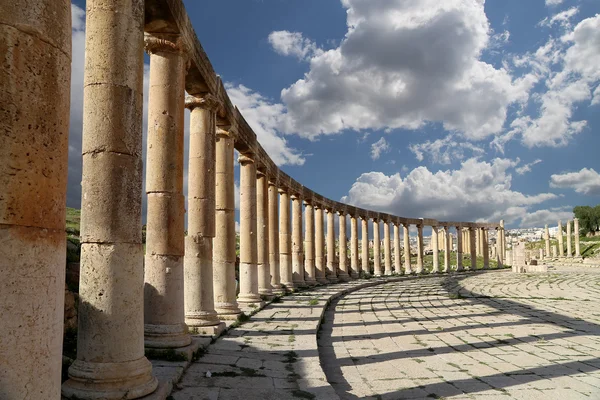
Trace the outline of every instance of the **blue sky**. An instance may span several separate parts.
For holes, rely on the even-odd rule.
[[[508,227],[540,226],[569,218],[574,205],[600,203],[600,162],[598,158],[600,119],[600,5],[596,0],[459,0],[341,0],[227,0],[204,2],[184,1],[199,38],[217,72],[227,84],[230,97],[236,103],[273,159],[291,176],[325,196],[365,207],[409,217],[430,217],[445,220],[506,220]],[[80,195],[81,101],[84,24],[84,11],[73,7],[73,65],[69,205],[78,207]]]

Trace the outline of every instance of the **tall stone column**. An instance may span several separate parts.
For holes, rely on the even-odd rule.
[[[304,276],[304,262],[302,228],[303,224],[302,219],[302,200],[299,195],[293,193],[291,197],[292,201],[292,280],[295,287],[306,287]]]
[[[490,256],[489,251],[489,243],[488,232],[487,228],[482,228],[483,248],[483,269],[489,269],[489,260]]]
[[[374,244],[373,248],[374,260],[374,276],[382,276],[383,272],[381,266],[381,251],[380,246],[381,248],[380,230],[379,223],[378,219],[374,218],[373,221],[373,238]]]
[[[295,287],[292,278],[291,240],[290,223],[290,198],[286,189],[279,189],[280,197],[279,234],[280,266],[280,271],[281,283],[285,286],[287,290],[293,290]]]
[[[546,257],[550,257],[550,239],[549,228],[547,224],[545,226],[544,236],[545,246],[545,251]]]
[[[89,0],[87,4],[86,61],[84,84],[83,159],[81,233],[81,262],[79,294],[77,359],[69,369],[69,380],[63,384],[62,393],[66,398],[103,399],[139,398],[154,391],[158,385],[150,363],[144,355],[144,322],[143,318],[144,276],[142,237],[142,143],[144,2],[140,1]],[[55,394],[60,375],[60,366],[53,372],[51,384],[46,374],[55,364],[43,365],[37,354],[60,355],[62,320],[57,327],[55,318],[62,315],[62,300],[45,299],[40,295],[63,285],[62,268],[45,275],[38,260],[46,257],[49,266],[59,265],[59,253],[64,263],[64,231],[60,237],[54,236],[63,220],[56,214],[64,212],[63,190],[50,191],[54,196],[41,197],[41,188],[64,188],[64,170],[52,164],[64,160],[63,146],[67,138],[47,140],[37,132],[21,129],[36,135],[39,140],[27,142],[28,136],[19,136],[19,143],[38,143],[42,153],[27,151],[44,162],[43,175],[53,184],[42,185],[41,176],[32,174],[43,170],[27,165],[20,172],[11,167],[14,178],[27,188],[29,182],[19,175],[26,171],[37,183],[26,192],[18,192],[30,207],[48,207],[41,210],[26,211],[30,219],[18,222],[32,228],[16,228],[20,238],[29,230],[33,230],[38,247],[29,246],[12,266],[28,265],[29,256],[37,258],[32,268],[19,269],[18,274],[33,283],[38,276],[48,285],[43,291],[37,286],[15,310],[28,306],[33,299],[44,299],[44,306],[23,315],[28,331],[22,339],[14,333],[2,337],[2,347],[13,345],[18,337],[21,341],[23,354],[36,363],[36,374],[27,389],[33,398],[58,398],[32,392],[34,388],[47,384],[50,391],[41,391]],[[0,29],[5,32],[14,24],[27,29],[4,33],[2,43],[36,32],[34,37],[19,42],[21,52],[33,47],[40,57],[19,59],[14,52],[9,60],[19,60],[39,80],[51,74],[66,85],[69,72],[67,56],[70,46],[65,27],[70,31],[70,7],[60,0],[32,6],[31,2],[3,2],[0,19],[7,20]],[[27,113],[19,115],[19,120],[34,127],[43,125],[66,136],[68,115],[68,89],[49,79],[39,86],[52,98],[41,95],[31,104],[28,96],[26,110],[46,119],[38,122],[27,117]],[[32,377],[29,360],[12,371],[16,380],[9,383],[9,387]],[[37,39],[45,27],[62,33],[50,41]],[[54,230],[37,233],[34,227],[40,226],[34,215]],[[21,186],[11,186],[2,181],[4,190],[17,193]],[[1,331],[12,325],[4,311]],[[19,356],[14,360],[4,360],[2,370],[19,361]],[[36,81],[29,81],[22,89],[37,87]],[[21,246],[9,235],[11,242],[2,244]],[[2,146],[0,152],[19,150]],[[64,66],[48,65],[60,59]],[[9,136],[4,132],[0,143],[4,144]],[[46,350],[35,353],[38,346],[48,346]],[[12,283],[9,276],[2,277],[2,282]],[[0,96],[11,93],[2,88]],[[50,312],[38,320],[37,314]],[[43,15],[46,21],[41,24],[38,18]],[[28,371],[24,377],[19,375],[21,371]],[[49,331],[40,330],[49,325]]]
[[[305,274],[305,283],[310,286],[314,286],[317,285],[315,264],[315,239],[314,208],[311,201],[306,200],[305,203],[305,236],[304,240],[305,256],[304,266]]]
[[[558,230],[557,234],[558,244],[558,255],[561,257],[565,256],[564,255],[564,249],[563,230],[562,223],[559,219],[558,224]]]
[[[464,270],[462,262],[463,255],[462,250],[462,237],[461,233],[462,229],[461,225],[456,227],[457,237],[457,267],[455,271],[460,272]]]
[[[572,238],[571,229],[571,220],[568,220],[567,223],[566,231],[567,241],[567,257],[572,257],[572,249],[571,242]]]
[[[432,226],[432,236],[431,240],[433,253],[433,264],[432,273],[439,273],[439,257],[438,236],[438,227],[436,226]]]
[[[385,275],[392,275],[393,271],[392,272],[391,251],[391,247],[390,226],[390,222],[386,220],[383,221],[384,233],[384,266],[385,270],[384,271]]]
[[[368,217],[363,216],[361,219],[361,268],[364,273],[369,273],[370,269],[369,268],[369,250],[368,227],[368,221],[369,221]]]
[[[331,209],[326,209],[327,217],[327,264],[326,277],[330,283],[337,283],[338,281],[335,259],[335,242],[334,219],[334,211]]]
[[[577,257],[581,257],[580,247],[579,230],[579,220],[578,218],[574,218],[574,236],[575,252],[575,256]]]
[[[476,229],[472,227],[469,227],[470,257],[471,261],[471,265],[470,269],[474,271],[475,270],[477,269],[477,261],[476,240]]]
[[[444,267],[443,272],[449,272],[450,270],[450,263],[451,243],[451,236],[449,230],[449,226],[444,226]]]
[[[257,240],[257,182],[256,165],[252,154],[240,154],[238,161],[240,165],[240,249],[239,282],[240,292],[238,296],[238,303],[245,304],[253,304],[260,305],[261,299],[258,291]]]
[[[70,93],[71,61],[71,2],[64,0],[15,0],[0,2],[0,43],[2,62],[0,73],[0,377],[0,399],[60,399],[66,247],[65,229]],[[87,121],[85,135],[95,134]],[[96,112],[95,105],[86,106],[86,112]],[[100,105],[111,110],[112,101]],[[99,158],[106,160],[106,153],[100,150]],[[107,123],[98,133],[106,132]],[[110,199],[113,192],[102,194]],[[135,314],[142,309],[134,308]]]
[[[320,205],[315,205],[315,259],[316,279],[318,283],[325,285],[329,283],[326,277],[325,243],[324,224],[323,207]]]
[[[271,283],[271,271],[269,263],[270,254],[269,253],[269,241],[270,237],[269,226],[269,189],[268,178],[265,171],[257,171],[256,194],[257,204],[256,208],[257,218],[257,262],[258,284],[258,292],[260,296],[269,299],[273,297],[273,293]]]
[[[351,215],[351,232],[350,255],[350,275],[352,279],[357,279],[359,276],[358,243],[358,221],[356,215]]]
[[[272,291],[277,294],[281,294],[284,292],[281,284],[280,273],[279,238],[279,216],[278,201],[279,203],[277,183],[273,180],[269,180],[268,196],[269,208],[268,218],[269,230],[269,265]]]
[[[236,319],[241,312],[236,299],[236,278],[235,273],[236,251],[235,208],[234,163],[234,135],[233,128],[225,126],[217,129],[216,142],[216,153],[215,174],[216,178],[215,191],[216,210],[215,214],[216,228],[213,243],[213,282],[215,309],[220,319]]]
[[[506,242],[504,220],[500,220],[500,228],[501,246],[499,258],[499,266],[503,266],[504,262],[505,262]]]
[[[184,250],[185,199],[183,193],[183,176],[185,75],[187,59],[183,51],[177,35],[146,36],[146,50],[150,56],[150,71],[148,113],[148,139],[146,179],[147,203],[147,224],[145,266],[144,311],[145,320],[144,331],[146,348],[174,348],[186,346],[192,342],[185,321],[183,260]]]
[[[413,272],[411,264],[410,243],[409,224],[403,222],[403,230],[404,252],[404,258],[405,274],[410,274]]]
[[[417,258],[416,273],[419,274],[423,273],[423,225],[417,225],[418,232],[417,243]]]
[[[188,234],[185,240],[184,273],[184,286],[185,322],[194,333],[214,334],[219,330],[224,328],[224,324],[220,322],[214,307],[213,272],[212,254],[213,250],[213,239],[215,235],[215,151],[216,129],[216,112],[219,106],[218,100],[209,93],[203,96],[186,98],[186,107],[191,110],[190,121],[190,143],[188,173]]]
[[[399,224],[395,222],[393,226],[394,244],[394,266],[396,274],[403,274],[402,268],[401,257],[401,250],[400,239]]]
[[[345,213],[341,211],[338,212],[339,216],[339,239],[338,243],[339,249],[339,274],[338,279],[343,282],[346,282],[350,280],[350,276],[348,272],[347,247],[346,219]]]

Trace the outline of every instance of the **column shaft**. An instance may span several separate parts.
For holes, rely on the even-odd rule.
[[[86,46],[86,63],[84,83],[83,160],[81,233],[81,264],[79,293],[77,359],[69,369],[69,380],[63,384],[62,393],[66,398],[99,399],[139,398],[154,391],[158,381],[151,374],[152,366],[144,355],[143,319],[144,275],[142,236],[142,148],[144,3],[140,1],[88,0],[87,5]],[[52,105],[46,115],[62,112],[61,121],[67,119],[63,90],[52,91],[45,81],[43,86],[52,96]],[[69,27],[70,8],[56,14],[48,1],[44,14],[53,20],[47,24],[55,31],[59,23]],[[29,4],[17,13],[27,19],[30,11],[37,16],[40,9]],[[43,67],[45,71],[61,76],[68,71],[68,60],[63,68]],[[58,196],[47,203],[61,212],[65,200]],[[57,52],[40,47],[45,65]],[[60,340],[60,336],[50,339],[51,332],[62,332],[62,326],[43,333],[52,341]],[[45,221],[53,222],[54,211],[43,216]],[[51,273],[62,287],[62,273]],[[41,364],[33,352],[36,348],[30,348],[29,357]],[[62,250],[65,236],[56,245],[56,251]],[[38,256],[48,256],[53,265],[53,254],[44,252]],[[29,32],[36,31],[28,20],[23,26],[30,26]],[[47,204],[36,196],[35,204]],[[28,67],[37,65],[33,60],[27,60]],[[65,42],[65,54],[69,54],[69,43]],[[35,99],[37,104],[43,104],[44,97]],[[67,129],[57,121],[56,129]],[[50,278],[48,292],[55,286]],[[29,332],[35,332],[34,326],[28,326]],[[40,372],[46,368],[39,364]],[[54,374],[61,374],[58,367]],[[51,353],[58,349],[50,347]],[[35,87],[32,82],[26,87]],[[54,126],[47,120],[47,126]],[[56,161],[62,158],[56,154]],[[47,164],[43,171],[49,171]]]
[[[264,172],[258,170],[257,174],[256,193],[257,204],[256,208],[257,216],[257,257],[258,289],[259,295],[270,299],[273,295],[271,284],[271,271],[269,263],[270,254],[269,253],[269,243],[270,236],[269,227],[269,189],[268,178]]]
[[[567,238],[567,257],[572,257],[572,249],[571,242],[572,240],[571,235],[572,237],[571,230],[571,222],[569,219],[567,222],[566,232]]]
[[[214,307],[213,272],[212,254],[213,250],[213,239],[215,235],[215,158],[216,112],[219,102],[212,96],[206,95],[202,97],[189,97],[186,101],[186,106],[191,109],[190,122],[190,142],[188,172],[188,234],[185,240],[184,273],[184,287],[185,321],[194,333],[210,333],[199,327],[220,325],[220,323]]]
[[[439,257],[438,236],[438,227],[436,226],[432,226],[432,235],[431,239],[433,255],[433,264],[432,273],[438,273],[439,271]]]
[[[373,219],[373,238],[374,244],[373,248],[374,260],[374,276],[380,276],[384,274],[381,267],[381,246],[380,231],[379,222],[377,219]]]
[[[394,223],[393,227],[394,243],[394,266],[396,274],[403,274],[402,268],[401,257],[401,251],[399,225],[398,223]]]
[[[279,229],[278,190],[275,182],[269,181],[268,195],[269,209],[268,221],[269,225],[269,263],[271,283],[272,290],[276,293],[282,293],[282,287],[280,277],[279,244]]]
[[[304,239],[305,257],[304,265],[305,275],[305,282],[310,286],[314,286],[317,284],[315,262],[315,233],[314,212],[314,208],[311,202],[305,202],[305,235]]]
[[[482,230],[483,246],[483,258],[484,256],[483,265],[483,269],[489,269],[489,255],[490,257],[489,250],[489,241],[487,228],[483,228]]]
[[[232,128],[223,127],[224,129],[217,128],[215,174],[215,202],[216,206],[215,215],[215,237],[213,241],[213,282],[215,309],[220,319],[236,319],[240,312],[236,298],[236,276],[235,272],[236,254],[235,207],[234,164],[234,142],[233,131],[223,130]]]
[[[339,275],[338,277],[340,281],[345,282],[349,281],[350,279],[348,268],[347,249],[346,217],[343,212],[339,212],[339,240],[338,244],[339,248]]]
[[[357,279],[359,276],[358,245],[358,221],[356,216],[352,214],[351,219],[351,232],[350,255],[350,275],[352,279]]]
[[[443,272],[449,272],[450,270],[450,263],[451,243],[451,235],[449,231],[449,226],[444,226],[444,267]]]
[[[302,228],[303,225],[302,220],[302,200],[299,196],[295,194],[291,196],[292,200],[292,280],[295,287],[304,287],[306,286],[304,278],[304,264]]]
[[[550,239],[549,228],[547,224],[546,223],[544,233],[545,251],[546,257],[550,257]]]
[[[409,225],[405,223],[404,225],[403,223],[403,230],[404,252],[404,259],[405,273],[407,274],[411,274],[412,272],[411,261],[410,246]]]
[[[335,259],[335,243],[334,220],[334,211],[330,209],[327,209],[327,266],[326,277],[330,283],[336,283],[338,282]]]
[[[279,234],[280,266],[280,271],[281,283],[288,289],[294,289],[294,284],[292,278],[291,242],[290,221],[290,199],[287,190],[279,189],[280,197]]]
[[[470,269],[473,270],[473,271],[477,269],[477,261],[476,240],[476,228],[471,227],[470,226],[469,231],[470,251],[471,265]]]
[[[0,46],[2,50],[2,68],[0,74],[0,320],[0,399],[59,399],[60,395],[64,303],[65,295],[65,214],[69,144],[69,120],[71,65],[71,2],[66,0],[15,0],[0,2]],[[84,133],[89,136],[94,133],[87,120]],[[86,105],[86,111],[96,112],[94,104]],[[141,308],[135,307],[131,312],[141,317]],[[113,110],[114,102],[100,105]],[[139,161],[136,157],[124,155],[124,159]],[[111,149],[98,155],[104,160]],[[98,133],[106,134],[107,123]],[[135,267],[140,267],[141,259],[136,259]],[[126,218],[140,221],[133,215]]]
[[[564,248],[563,231],[562,222],[558,220],[558,229],[557,233],[558,245],[558,255],[561,257],[565,256],[564,255]]]
[[[369,273],[370,270],[369,265],[369,250],[368,227],[368,218],[362,216],[361,227],[361,268],[363,273]]]
[[[575,256],[577,257],[581,257],[580,247],[579,232],[579,219],[575,217],[574,222],[574,236],[575,252]]]
[[[462,252],[462,234],[461,236],[462,227],[458,226],[456,227],[457,239],[457,266],[456,271],[459,272],[464,270],[462,262],[463,253]]]
[[[329,282],[326,277],[325,243],[324,225],[323,206],[317,205],[315,212],[315,265],[317,282],[321,284],[328,284]]]
[[[383,221],[384,233],[384,264],[385,272],[384,270],[385,275],[392,275],[393,271],[392,272],[391,251],[390,225],[389,221]]]
[[[422,224],[417,226],[418,231],[417,246],[417,260],[416,273],[419,274],[423,273],[423,228]]]

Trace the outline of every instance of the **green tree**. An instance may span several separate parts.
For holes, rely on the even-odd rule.
[[[578,206],[574,207],[573,212],[579,220],[580,231],[579,234],[584,235],[590,232],[594,232],[599,230],[600,222],[600,205],[594,207],[586,206]]]

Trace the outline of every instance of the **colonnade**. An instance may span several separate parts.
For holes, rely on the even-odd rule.
[[[423,227],[432,227],[432,243],[438,244],[439,229],[443,229],[445,241],[433,249],[433,273],[451,271],[451,228],[457,237],[455,271],[462,271],[464,243],[475,261],[475,232],[481,232],[484,269],[489,265],[487,229],[499,229],[497,246],[504,246],[503,225],[404,218],[331,201],[296,182],[273,163],[229,97],[197,40],[182,3],[177,0],[130,1],[88,0],[82,158],[81,249],[77,358],[69,369],[69,378],[62,386],[62,395],[74,399],[135,399],[155,392],[158,383],[144,349],[167,350],[189,346],[192,334],[217,334],[226,320],[235,319],[243,312],[284,291],[356,279],[372,268],[375,275],[425,273]],[[66,174],[67,170],[71,40],[69,0],[19,0],[0,4],[0,28],[11,55],[1,81],[0,103],[12,105],[1,117],[7,133],[0,137],[0,181],[5,189],[0,199],[1,302],[0,359],[7,361],[0,371],[0,398],[14,399],[26,388],[38,398],[59,398],[61,389],[60,381],[64,290]],[[150,57],[147,146],[147,159],[142,159],[143,92],[144,48]],[[240,171],[239,268],[236,278],[236,248],[234,150],[238,150]],[[184,108],[191,110],[187,205],[184,196]],[[142,195],[147,200],[147,230],[145,248],[142,239]],[[411,225],[417,228],[414,258],[409,234]],[[375,240],[372,263],[368,242],[370,229]],[[143,195],[142,163],[146,162],[146,191]],[[443,268],[437,258],[444,249]],[[504,251],[498,251],[500,265]]]

